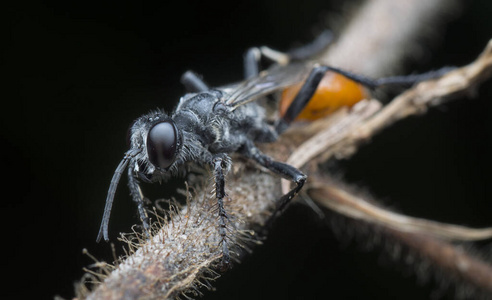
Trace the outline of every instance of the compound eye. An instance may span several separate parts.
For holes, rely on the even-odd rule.
[[[147,138],[147,148],[148,156],[150,161],[153,165],[163,169],[167,169],[174,161],[177,153],[177,130],[173,121],[165,121],[156,124],[149,130]]]

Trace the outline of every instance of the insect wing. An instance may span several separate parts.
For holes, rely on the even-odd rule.
[[[234,108],[256,100],[262,97],[273,93],[304,80],[307,76],[312,66],[304,63],[297,63],[283,66],[279,65],[276,65],[266,71],[262,72],[257,76],[242,82],[221,88],[227,95],[224,99],[224,103]]]

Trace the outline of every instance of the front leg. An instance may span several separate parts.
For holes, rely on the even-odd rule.
[[[275,161],[270,157],[262,153],[252,142],[248,141],[241,150],[241,153],[245,156],[254,160],[262,166],[290,181],[296,183],[295,187],[291,189],[288,193],[284,195],[277,201],[275,210],[266,225],[267,230],[271,225],[271,224],[278,214],[280,214],[283,210],[298,193],[302,188],[307,178],[307,176],[294,167],[281,162]]]
[[[146,235],[150,237],[150,231],[149,220],[146,210],[145,212],[144,199],[143,194],[140,188],[137,178],[136,178],[132,168],[128,168],[128,184],[132,200],[136,203],[140,218],[142,222]]]
[[[223,254],[221,263],[219,264],[219,268],[221,271],[225,271],[229,269],[231,265],[230,256],[227,241],[227,225],[228,217],[224,207],[223,199],[225,198],[225,180],[224,169],[228,170],[230,166],[230,160],[228,156],[224,154],[225,155],[217,155],[213,158],[211,163],[213,168],[215,184],[215,192],[218,206],[219,220],[219,226],[218,231],[221,238],[220,242],[222,246],[222,254]]]

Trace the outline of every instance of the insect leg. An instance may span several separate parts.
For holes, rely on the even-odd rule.
[[[325,30],[317,36],[315,40],[314,40],[308,44],[292,49],[284,53],[270,48],[265,46],[260,47],[261,55],[276,63],[281,65],[285,65],[293,61],[303,61],[314,57],[319,54],[323,51],[329,46],[333,39],[333,34],[330,30]]]
[[[455,67],[444,67],[439,69],[429,71],[424,73],[399,76],[393,76],[380,78],[375,80],[377,86],[388,85],[392,84],[397,85],[410,86],[419,82],[432,79],[438,78],[457,68]]]
[[[326,66],[315,66],[306,80],[296,96],[288,108],[282,119],[280,119],[276,125],[276,129],[279,134],[286,130],[288,127],[302,111],[311,99],[315,92],[321,80],[325,74],[330,68]]]
[[[392,76],[375,79],[370,78],[365,76],[352,73],[338,68],[326,66],[319,66],[328,71],[332,71],[340,74],[371,89],[373,89],[385,85],[393,85],[410,86],[419,82],[436,78],[440,77],[452,70],[456,67],[445,67],[427,72],[418,74],[414,74],[398,76]]]
[[[322,65],[314,67],[298,93],[288,108],[282,119],[276,124],[276,129],[279,134],[283,132],[295,119],[302,111],[311,99],[315,92],[319,84],[326,72],[331,71],[338,73],[346,77],[371,89],[385,85],[395,85],[410,86],[421,81],[437,78],[454,69],[453,67],[447,67],[425,73],[412,75],[384,77],[377,79],[372,79],[366,76],[355,74],[338,68]]]
[[[210,89],[208,85],[195,73],[189,70],[182,75],[180,82],[184,85],[188,92],[195,93],[208,91]]]
[[[291,60],[305,60],[313,57],[314,56],[319,54],[327,48],[332,42],[334,37],[333,33],[329,30],[325,30],[316,37],[313,41],[308,44],[289,50],[286,54],[289,56]]]
[[[245,79],[249,79],[258,75],[260,71],[260,61],[262,56],[279,64],[286,64],[293,60],[295,61],[306,60],[318,54],[325,49],[326,49],[333,39],[333,34],[330,30],[325,30],[316,37],[316,39],[308,44],[292,49],[285,53],[277,51],[265,46],[258,48],[255,47],[249,48],[244,56],[244,75]]]
[[[223,168],[228,169],[228,159],[222,156],[217,156],[212,159],[212,165],[214,172],[215,186],[216,192],[215,190],[218,207],[219,219],[219,227],[218,231],[221,238],[222,252],[223,253],[222,260],[219,266],[219,270],[225,271],[230,268],[230,255],[226,239],[227,235],[227,223],[228,217],[226,212],[224,206],[223,200],[225,196],[225,177],[223,172]]]
[[[137,179],[133,173],[133,168],[128,168],[128,184],[130,191],[131,196],[134,202],[136,203],[140,218],[143,224],[144,230],[148,236],[150,233],[149,219],[144,206],[144,198]]]
[[[307,178],[307,176],[294,167],[284,163],[273,160],[272,158],[264,154],[250,142],[247,142],[240,151],[245,156],[254,160],[262,166],[290,181],[296,183],[296,186],[290,190],[287,194],[283,195],[276,203],[276,207],[271,217],[268,222],[267,229],[272,220],[274,220],[277,215],[282,212],[287,205],[302,188]]]
[[[247,79],[257,76],[259,74],[259,70],[260,66],[259,65],[261,57],[261,53],[259,49],[255,47],[253,47],[248,49],[244,56],[243,64],[244,70],[244,78]]]

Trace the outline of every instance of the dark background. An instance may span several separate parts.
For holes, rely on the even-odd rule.
[[[82,268],[93,262],[81,253],[84,247],[101,260],[111,261],[111,250],[107,243],[95,243],[110,179],[126,148],[126,130],[133,119],[155,107],[172,108],[184,91],[179,82],[180,75],[189,68],[201,73],[212,86],[240,80],[242,71],[242,54],[247,47],[266,44],[280,50],[310,40],[328,12],[341,11],[337,1],[284,1],[281,7],[273,3],[233,1],[229,5],[187,1],[156,5],[134,4],[64,3],[45,1],[7,8],[9,28],[2,69],[7,76],[2,122],[3,179],[4,243],[7,253],[4,271],[9,279],[3,294],[11,298],[52,298],[55,294],[68,298],[73,297],[73,283],[83,275]],[[366,189],[392,207],[412,215],[472,226],[491,226],[490,152],[491,148],[491,82],[478,90],[479,97],[473,100],[461,100],[433,110],[424,116],[403,121],[379,135],[350,160],[338,163],[335,168],[347,181]],[[217,282],[217,293],[206,293],[207,298],[234,299],[269,298],[309,299],[319,295],[324,298],[409,299],[427,298],[435,289],[434,283],[419,283],[413,274],[388,261],[380,250],[364,251],[364,239],[358,242],[335,238],[329,226],[302,205],[293,205],[277,223],[268,241],[242,264]],[[460,18],[452,22],[440,39],[432,60],[414,66],[414,70],[424,70],[445,65],[462,65],[474,59],[492,35],[491,8],[490,0],[471,1]],[[111,222],[111,237],[115,239],[119,231],[128,232],[131,225],[137,223],[136,211],[123,182],[117,194]],[[491,250],[482,245],[482,252]]]

